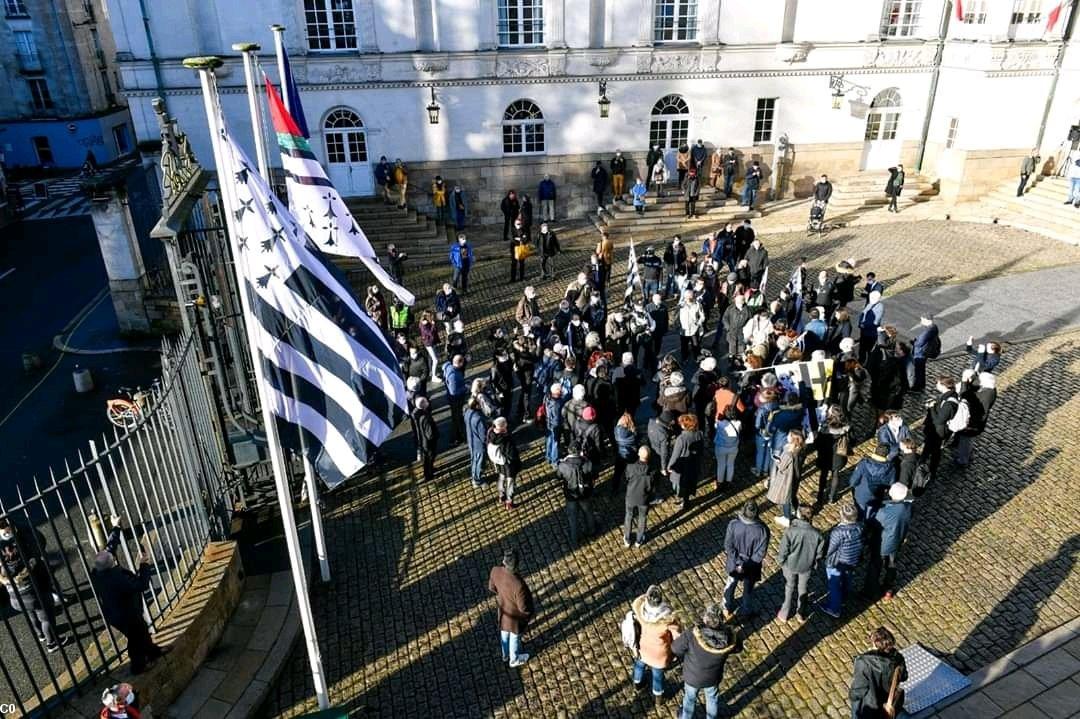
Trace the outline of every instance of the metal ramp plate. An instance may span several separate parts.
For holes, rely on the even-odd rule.
[[[909,679],[902,685],[906,692],[904,711],[909,714],[914,714],[969,686],[971,682],[967,677],[929,652],[920,645],[915,644],[901,650],[906,662]]]

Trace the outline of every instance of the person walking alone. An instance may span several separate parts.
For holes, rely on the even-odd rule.
[[[903,175],[901,170],[897,167],[891,167],[888,169],[889,175],[885,189],[885,195],[889,198],[888,211],[896,213],[898,211],[897,202],[902,190],[903,182]]]
[[[525,632],[534,612],[533,598],[530,589],[519,573],[519,557],[515,550],[510,549],[505,551],[500,565],[493,568],[489,574],[488,591],[495,594],[502,659],[512,668],[519,667],[528,661],[530,654],[520,651],[521,635]]]
[[[604,200],[608,185],[608,174],[602,165],[601,161],[597,160],[590,173],[590,177],[592,182],[592,191],[596,199],[598,214],[602,212],[604,208]]]
[[[422,395],[416,397],[414,401],[413,421],[415,422],[419,450],[423,465],[423,475],[425,482],[432,482],[434,478],[434,463],[436,458],[439,435],[439,429],[431,414],[428,398]]]
[[[556,185],[549,175],[545,174],[538,187],[537,196],[540,206],[540,219],[542,222],[555,220]]]
[[[897,705],[896,686],[908,678],[905,658],[895,647],[895,637],[886,627],[879,627],[870,634],[871,650],[856,657],[849,692],[852,719],[885,719],[899,715],[903,707]]]
[[[1023,196],[1029,177],[1036,172],[1040,159],[1037,149],[1033,149],[1021,162],[1020,171],[1020,179],[1016,194],[1017,198]]]
[[[542,279],[547,280],[555,280],[554,261],[556,256],[562,252],[556,233],[550,229],[546,221],[541,223],[538,238],[538,245],[541,257]]]

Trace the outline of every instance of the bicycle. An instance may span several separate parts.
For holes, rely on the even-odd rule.
[[[154,380],[149,391],[136,387],[135,389],[124,387],[118,388],[118,393],[123,396],[106,400],[106,414],[109,421],[120,428],[130,430],[135,428],[144,419],[149,401],[159,387],[159,380]],[[166,411],[163,406],[161,411]]]

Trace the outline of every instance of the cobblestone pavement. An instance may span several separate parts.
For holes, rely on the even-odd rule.
[[[334,582],[315,591],[316,623],[333,701],[363,716],[625,717],[651,715],[652,699],[630,687],[628,655],[619,643],[618,622],[632,599],[651,583],[661,583],[687,624],[707,601],[719,598],[724,581],[722,543],[726,522],[746,499],[764,500],[761,485],[750,480],[747,451],[740,458],[736,488],[722,493],[706,483],[680,515],[666,505],[649,515],[649,541],[643,549],[624,549],[621,540],[622,499],[606,497],[607,469],[594,504],[600,533],[576,551],[569,546],[561,490],[543,459],[539,429],[518,429],[525,469],[519,479],[519,507],[511,512],[496,506],[493,487],[471,488],[464,451],[443,451],[433,484],[422,483],[409,438],[399,435],[386,446],[387,462],[327,499],[327,529]],[[869,630],[884,623],[894,629],[901,647],[917,641],[968,673],[1028,640],[1073,618],[1080,604],[1075,487],[1080,476],[1080,331],[1008,346],[989,429],[977,443],[974,465],[965,471],[946,468],[918,504],[908,543],[900,558],[898,598],[889,603],[853,602],[838,622],[818,613],[800,628],[772,622],[784,582],[773,560],[780,533],[775,530],[763,580],[754,596],[760,614],[742,626],[743,650],[731,659],[721,689],[732,714],[744,717],[847,717],[846,694],[853,655],[864,650]],[[1080,250],[1006,228],[937,223],[909,223],[844,229],[808,243],[803,233],[767,236],[775,277],[786,277],[798,256],[808,256],[811,271],[851,256],[879,275],[891,292],[1076,262]],[[519,547],[538,606],[537,619],[524,638],[533,659],[518,671],[500,664],[493,604],[485,589],[487,574],[508,544]],[[478,336],[510,315],[521,286],[507,287],[502,261],[479,265],[465,311],[471,335]],[[293,717],[315,708],[303,646],[297,648],[263,713],[268,717]],[[560,282],[538,287],[548,306],[587,252],[580,248],[561,257]],[[442,276],[417,274],[408,283],[430,298]],[[930,367],[960,373],[964,358],[944,356]],[[667,717],[677,704],[677,670],[668,677]],[[836,506],[815,517],[814,524],[825,530],[837,522]],[[911,396],[904,410],[910,421],[921,417],[921,397]],[[805,477],[801,497],[810,502],[817,478]],[[445,401],[436,394],[437,419],[446,427]],[[815,598],[824,593],[823,576],[810,584]],[[868,435],[870,417],[858,417]],[[771,528],[775,507],[764,514]]]

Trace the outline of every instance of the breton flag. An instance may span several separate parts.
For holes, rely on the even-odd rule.
[[[333,186],[295,120],[285,108],[275,88],[264,75],[271,118],[279,146],[285,173],[290,207],[306,232],[323,253],[358,258],[380,283],[410,307],[415,303],[414,295],[394,281],[378,262],[375,251],[364,233],[358,226],[337,190]]]
[[[809,388],[815,400],[819,402],[825,401],[830,394],[834,360],[829,359],[820,361],[807,361],[773,366],[771,370],[776,376],[780,385],[784,388],[785,392],[799,392],[801,388]]]
[[[1066,2],[1059,2],[1048,14],[1046,28],[1045,32],[1049,33],[1053,31],[1055,26],[1060,20],[1064,11],[1073,5],[1073,0],[1069,0]]]
[[[234,182],[234,193],[224,193],[235,230],[236,264],[243,281],[239,291],[248,293],[252,316],[247,318],[247,331],[253,334],[263,375],[263,394],[277,420],[282,444],[299,453],[299,431],[304,433],[308,458],[326,484],[333,489],[365,466],[405,414],[407,404],[403,379],[388,340],[357,302],[343,276],[306,235],[300,223],[278,199],[228,132],[222,131],[220,166],[225,177]]]
[[[624,292],[624,301],[629,300],[636,289],[642,289],[642,284],[636,254],[632,239],[631,241],[628,260],[628,271],[626,284],[626,288]]]

